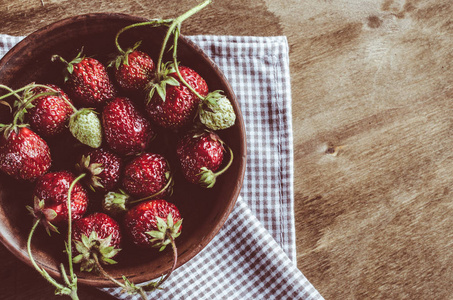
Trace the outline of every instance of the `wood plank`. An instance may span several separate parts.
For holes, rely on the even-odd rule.
[[[298,266],[326,299],[451,299],[453,295],[451,234],[453,206],[451,192],[453,168],[452,147],[453,122],[451,117],[453,91],[452,87],[453,3],[447,0],[281,1],[259,0],[248,1],[218,1],[184,24],[184,34],[273,35],[287,35],[290,45],[291,77],[293,101],[295,172],[295,209],[297,233]],[[170,17],[179,14],[200,1],[145,1],[55,1],[24,0],[12,1],[0,0],[0,32],[21,35],[64,17],[91,12],[120,12],[149,17]],[[29,296],[32,289],[45,299],[54,293],[30,269],[10,255],[4,247],[0,247],[1,279],[0,294],[22,298]],[[84,299],[96,298],[96,291],[82,289]]]

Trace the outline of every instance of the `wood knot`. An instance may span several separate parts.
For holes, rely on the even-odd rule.
[[[369,16],[367,20],[368,20],[368,24],[367,22],[368,27],[375,29],[375,28],[379,28],[382,24],[383,22],[379,17],[375,16]]]
[[[346,146],[343,145],[339,146],[335,146],[331,145],[330,147],[329,145],[325,151],[326,154],[333,156],[337,156],[341,150]]]

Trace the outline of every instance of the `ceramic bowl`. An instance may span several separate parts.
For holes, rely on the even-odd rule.
[[[206,55],[202,50],[188,39],[182,36],[178,44],[178,57],[181,64],[193,68],[206,80],[211,91],[221,89],[231,100],[237,115],[235,126],[219,132],[221,137],[232,149],[235,155],[234,162],[228,171],[219,178],[213,189],[205,189],[188,183],[180,176],[176,176],[174,193],[169,200],[178,206],[184,219],[182,234],[176,239],[179,255],[178,268],[198,254],[213,239],[227,219],[237,200],[244,177],[246,158],[246,145],[244,124],[238,103],[230,85],[218,67]],[[0,61],[0,83],[15,89],[32,82],[62,84],[62,66],[51,61],[51,56],[56,53],[69,60],[75,57],[82,47],[85,54],[106,63],[111,54],[115,52],[114,37],[120,29],[130,24],[146,21],[145,19],[128,15],[110,13],[81,15],[59,21],[38,30],[28,36],[7,53]],[[26,249],[26,242],[33,220],[26,210],[25,205],[32,205],[32,197],[33,183],[18,182],[4,174],[0,174],[0,241],[21,260],[31,265]],[[108,272],[118,279],[123,275],[137,283],[156,278],[167,272],[172,265],[172,252],[170,248],[162,252],[152,249],[139,249],[133,246],[123,244],[123,249],[117,258],[118,264],[107,267]],[[49,237],[41,227],[33,237],[32,246],[35,260],[54,277],[60,277],[58,265],[67,260],[63,250],[64,234],[54,234]],[[119,39],[123,49],[141,40],[140,50],[147,52],[156,60],[167,28],[140,27],[129,31]],[[91,273],[77,272],[79,283],[100,287],[112,285],[110,281]],[[52,170],[73,165],[72,156],[53,147],[53,159],[60,162]],[[0,115],[0,123],[5,122],[5,110]],[[62,144],[63,138],[57,141]]]

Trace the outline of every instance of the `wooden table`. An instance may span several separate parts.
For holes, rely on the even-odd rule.
[[[248,35],[287,35],[290,45],[291,76],[293,105],[295,172],[295,207],[297,238],[298,267],[326,299],[453,299],[453,203],[452,199],[453,157],[453,63],[453,2],[446,0],[338,0],[322,1],[218,0],[183,25],[183,34]],[[12,1],[0,0],[0,32],[15,35],[25,35],[40,27],[62,18],[90,12],[121,12],[152,18],[175,17],[201,1],[152,1],[48,0],[20,0]],[[0,299],[48,299],[54,292],[39,275],[0,246]],[[106,296],[91,288],[80,287],[80,299],[100,299]]]

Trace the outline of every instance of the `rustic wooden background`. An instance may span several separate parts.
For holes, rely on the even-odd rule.
[[[287,0],[216,0],[213,4],[183,25],[183,34],[252,35],[287,35],[290,45],[291,75],[293,102],[295,173],[295,207],[297,234],[298,267],[326,299],[453,299],[453,184],[453,90],[452,86],[453,30],[453,2],[449,0],[322,0],[307,1]],[[148,17],[174,17],[200,2],[195,0],[140,1],[56,0],[36,0],[0,0],[0,32],[15,35],[25,35],[44,25],[65,17],[92,12],[119,12]],[[54,292],[35,272],[0,246],[0,299],[48,299]],[[81,287],[80,299],[102,299],[104,295],[93,289]]]

